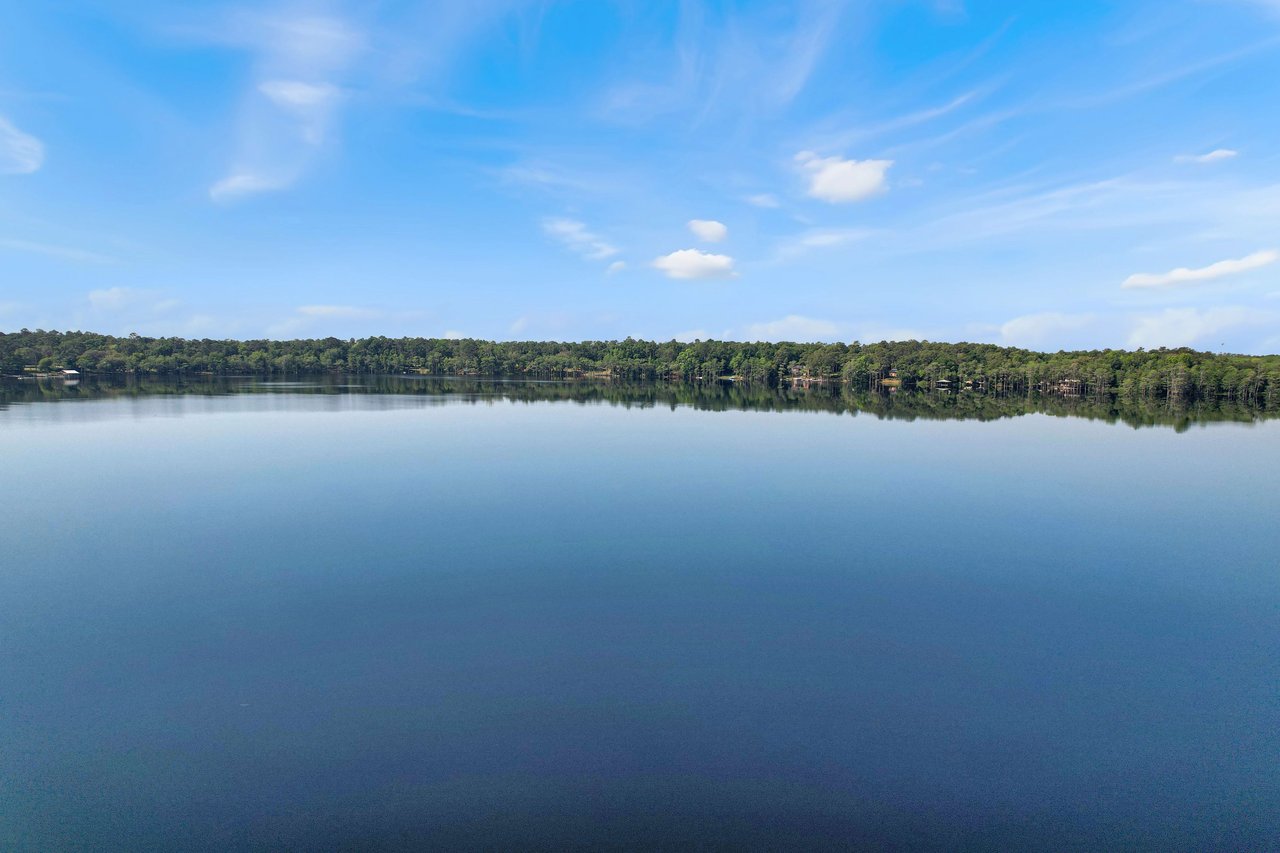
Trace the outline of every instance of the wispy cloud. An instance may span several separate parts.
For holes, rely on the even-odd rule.
[[[256,79],[252,90],[247,94],[240,121],[239,150],[227,175],[212,184],[209,195],[216,201],[226,201],[268,191],[281,190],[293,185],[308,169],[316,150],[327,141],[343,96],[338,81],[365,48],[365,35],[340,18],[326,15],[292,14],[262,15],[245,12],[234,17],[225,34],[228,41],[253,53]]]
[[[696,122],[731,105],[736,119],[748,114],[778,110],[789,104],[803,91],[827,49],[841,20],[843,2],[811,2],[786,6],[766,6],[754,11],[734,9],[728,11],[697,3],[681,4],[676,34],[668,55],[637,51],[644,59],[631,78],[612,86],[603,99],[602,111],[607,118],[626,123],[643,123],[674,113],[692,113]],[[654,68],[666,70],[654,78]]]
[[[707,253],[696,249],[685,249],[675,251],[655,259],[651,265],[664,273],[667,277],[675,279],[712,279],[737,277],[737,273],[734,269],[734,259],[728,255]]]
[[[39,170],[44,162],[45,154],[44,145],[40,140],[16,127],[5,116],[0,116],[0,174],[30,174]]]
[[[713,337],[707,330],[699,328],[679,332],[672,336],[673,340],[683,343],[692,343],[696,341],[708,340]]]
[[[543,232],[561,243],[571,250],[589,260],[604,260],[619,253],[619,249],[604,240],[594,233],[582,222],[566,218],[547,218],[542,221]]]
[[[327,326],[335,326],[344,327],[354,321],[368,321],[372,320],[387,321],[419,316],[420,312],[398,312],[394,315],[385,311],[364,306],[337,304],[309,304],[296,307],[292,314],[267,327],[267,334],[274,338],[283,338],[308,333],[314,334],[316,329],[323,329]]]
[[[1277,315],[1260,312],[1254,309],[1238,306],[1225,306],[1201,310],[1193,308],[1171,308],[1157,314],[1145,315],[1136,318],[1128,340],[1130,347],[1174,347],[1194,345],[1210,336],[1239,326],[1263,324],[1275,321]]]
[[[850,129],[808,131],[807,145],[829,150],[850,147],[874,138],[894,133],[937,120],[979,100],[989,89],[975,90],[959,94],[945,103],[868,124],[860,123]],[[824,124],[829,127],[837,123],[852,124],[852,119],[845,117],[828,119]]]
[[[1195,155],[1180,155],[1174,158],[1175,162],[1182,163],[1207,164],[1234,158],[1238,155],[1238,151],[1231,149],[1220,148],[1203,154]]]
[[[1222,260],[1199,268],[1180,267],[1163,273],[1136,273],[1125,279],[1121,286],[1127,289],[1150,288],[1158,288],[1194,282],[1206,281],[1249,271],[1270,265],[1280,259],[1280,252],[1273,250],[1264,250],[1248,255],[1243,258]]]
[[[30,241],[14,239],[0,239],[0,249],[37,253],[59,259],[84,263],[103,264],[115,263],[116,259],[106,255],[76,248]]]
[[[818,228],[782,240],[778,247],[776,255],[776,260],[785,260],[799,257],[815,250],[831,249],[859,242],[880,233],[873,229],[863,228]]]
[[[1000,327],[1000,335],[1004,342],[1011,345],[1025,347],[1036,347],[1051,343],[1060,345],[1064,335],[1084,329],[1095,323],[1096,319],[1093,314],[1067,314],[1056,312],[1045,312],[1021,316],[1010,320]]]
[[[337,107],[342,93],[337,87],[327,83],[311,83],[295,80],[270,80],[259,85],[258,90],[277,106],[294,115],[299,123],[299,130],[302,140],[310,145],[316,146],[324,142],[331,118]]]
[[[382,316],[382,312],[369,308],[347,305],[307,305],[298,307],[297,313],[304,317],[358,319],[368,319]]]
[[[158,314],[167,312],[176,308],[181,304],[178,300],[167,297],[157,291],[119,286],[108,288],[92,290],[86,296],[89,305],[95,312],[112,313],[128,311],[134,314]]]
[[[223,201],[267,191],[282,189],[290,186],[296,176],[282,176],[273,178],[251,173],[230,174],[213,184],[209,190],[210,198],[216,201]]]
[[[792,314],[780,319],[766,322],[750,324],[744,330],[747,341],[834,341],[838,334],[838,327],[833,322]]]
[[[861,201],[883,192],[887,188],[886,173],[893,164],[893,160],[855,160],[838,157],[820,157],[812,151],[802,151],[794,159],[809,178],[808,195],[830,203],[848,203]]]
[[[781,205],[778,199],[775,195],[768,193],[759,193],[745,197],[746,202],[754,206],[767,209],[777,208]]]

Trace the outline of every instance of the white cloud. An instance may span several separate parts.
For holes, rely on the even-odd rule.
[[[216,201],[227,201],[256,193],[284,189],[291,184],[293,180],[287,180],[246,173],[240,173],[231,175],[217,182],[210,187],[209,192],[210,198]]]
[[[734,259],[726,255],[706,253],[696,249],[682,249],[655,259],[651,265],[665,273],[671,279],[707,279],[736,277],[737,273],[733,270]]]
[[[625,261],[618,260],[610,263],[606,270],[607,274],[612,275],[626,269],[627,265]]]
[[[1217,262],[1201,268],[1177,268],[1164,273],[1136,273],[1124,280],[1121,287],[1129,289],[1164,287],[1191,282],[1211,280],[1260,268],[1273,263],[1280,258],[1280,252],[1273,250],[1263,250],[1239,259],[1230,259]]]
[[[761,193],[748,196],[745,200],[749,203],[757,207],[769,209],[780,207],[780,203],[775,195],[768,193]]]
[[[1233,158],[1238,156],[1238,151],[1231,149],[1217,149],[1201,155],[1180,155],[1175,158],[1175,162],[1184,163],[1207,164],[1219,161]]]
[[[1243,307],[1230,306],[1201,310],[1190,308],[1167,309],[1158,314],[1146,315],[1137,317],[1128,339],[1129,346],[1150,348],[1190,346],[1210,335],[1237,326],[1270,322],[1276,319],[1274,315]]]
[[[1046,344],[1062,345],[1061,339],[1067,333],[1086,328],[1095,322],[1095,317],[1090,314],[1066,314],[1054,312],[1046,312],[1022,316],[1012,319],[1002,325],[999,330],[1004,342],[1014,346],[1031,347],[1042,346]]]
[[[462,331],[456,330],[445,330],[442,335],[442,339],[453,340],[460,340],[465,338],[466,336]]]
[[[43,143],[35,137],[20,130],[5,118],[0,115],[0,174],[28,174],[36,172],[43,165],[45,154]]]
[[[893,164],[893,160],[846,160],[836,156],[823,158],[810,151],[804,151],[796,155],[795,160],[809,176],[808,195],[830,203],[849,203],[864,200],[882,192],[886,189],[886,172]]]
[[[728,235],[728,228],[721,221],[694,219],[687,223],[688,228],[696,237],[705,242],[720,242]]]
[[[832,341],[837,337],[838,329],[834,323],[793,314],[778,320],[748,325],[745,330],[747,340],[764,341]]]
[[[577,253],[590,260],[602,260],[617,254],[619,250],[589,230],[585,224],[579,221],[565,218],[549,218],[543,220],[542,225],[544,232]]]

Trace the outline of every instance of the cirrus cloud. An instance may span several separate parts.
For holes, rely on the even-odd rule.
[[[1126,289],[1156,288],[1200,281],[1205,281],[1249,271],[1270,265],[1280,258],[1280,251],[1272,250],[1263,250],[1238,259],[1229,259],[1213,263],[1204,267],[1194,268],[1179,267],[1164,273],[1136,273],[1125,279],[1121,286]]]
[[[1204,154],[1196,155],[1180,155],[1174,158],[1175,162],[1182,163],[1207,164],[1233,158],[1238,156],[1238,151],[1231,149],[1223,149],[1219,148]]]
[[[849,203],[861,201],[887,190],[886,173],[895,161],[882,159],[862,160],[845,159],[835,156],[822,158],[812,151],[802,151],[795,156],[795,160],[809,177],[808,195],[830,203]]]
[[[0,174],[30,174],[38,171],[43,164],[45,155],[43,143],[35,137],[20,130],[4,117],[0,115]]]
[[[650,264],[672,279],[703,279],[732,278],[739,274],[733,269],[734,259],[727,255],[707,253],[696,249],[681,249],[655,259]]]
[[[573,251],[590,260],[602,260],[617,254],[619,250],[589,230],[585,224],[576,220],[565,218],[547,218],[542,221],[543,232],[560,242]]]

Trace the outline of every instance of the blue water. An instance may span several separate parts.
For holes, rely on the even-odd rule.
[[[992,422],[882,419],[844,414],[656,407],[375,394],[309,395],[277,387],[274,394],[158,396],[17,404],[0,411],[0,848],[17,849],[796,847],[1276,849],[1280,837],[1280,421],[1150,429],[1035,414]]]

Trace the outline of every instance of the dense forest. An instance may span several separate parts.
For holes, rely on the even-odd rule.
[[[496,402],[523,403],[545,402],[619,406],[624,408],[687,407],[705,411],[817,412],[868,416],[889,420],[968,420],[991,421],[1037,413],[1063,417],[1080,417],[1139,427],[1168,426],[1182,432],[1194,426],[1227,421],[1250,424],[1280,416],[1280,409],[1267,410],[1232,401],[1134,399],[1115,396],[1027,395],[906,391],[891,393],[855,388],[845,383],[783,383],[776,386],[741,382],[636,381],[607,379],[525,381],[520,379],[373,374],[361,376],[319,374],[281,382],[270,378],[213,376],[204,374],[94,376],[72,384],[54,379],[0,382],[0,411],[13,404],[129,398],[273,394],[365,397],[364,406],[404,407],[404,398],[415,398],[425,406],[451,403],[490,405]]]
[[[1253,356],[1199,352],[1189,349],[1105,350],[1044,353],[985,344],[917,341],[833,344],[702,341],[691,343],[633,340],[575,342],[494,342],[470,339],[386,338],[245,341],[111,336],[84,332],[24,331],[0,335],[0,375],[29,376],[65,368],[97,376],[210,374],[215,375],[389,374],[410,372],[444,376],[498,376],[561,379],[580,377],[705,382],[729,379],[772,386],[798,382],[841,383],[860,390],[889,387],[970,389],[1005,394],[1041,393],[1074,396],[1116,395],[1141,399],[1224,400],[1265,408],[1280,408],[1280,355]]]

